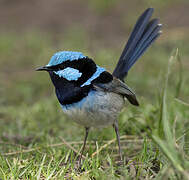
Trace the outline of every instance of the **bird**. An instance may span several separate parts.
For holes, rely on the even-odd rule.
[[[104,68],[96,64],[92,59],[80,52],[70,51],[59,51],[54,54],[47,65],[37,68],[36,71],[47,71],[49,74],[54,87],[57,98],[64,113],[69,119],[74,121],[85,128],[85,136],[79,159],[80,163],[84,152],[89,131],[92,127],[97,128],[105,127],[111,125],[112,125],[115,130],[120,160],[123,160],[121,148],[118,124],[118,116],[120,112],[125,105],[125,101],[129,101],[133,106],[139,106],[139,103],[133,90],[125,83],[125,79],[130,69],[143,54],[150,45],[160,36],[162,24],[160,24],[158,18],[151,19],[154,9],[152,8],[147,8],[138,19],[117,63],[117,64],[112,74]]]

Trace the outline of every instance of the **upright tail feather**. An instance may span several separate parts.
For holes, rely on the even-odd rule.
[[[160,28],[161,30],[161,24],[159,24],[158,19],[153,19],[150,21],[153,12],[153,8],[149,8],[138,18],[137,22],[123,51],[121,55],[117,65],[113,73],[113,75],[123,81],[129,70],[135,63],[138,59],[145,51],[157,38],[161,33]]]

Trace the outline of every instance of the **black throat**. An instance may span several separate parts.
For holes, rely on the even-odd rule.
[[[55,87],[55,89],[56,95],[61,105],[67,105],[78,102],[88,95],[89,92],[92,87],[91,85],[87,86],[83,86],[83,87],[78,86],[78,85],[77,81],[69,81],[66,79],[61,77],[61,78],[53,72],[49,72],[51,79]]]

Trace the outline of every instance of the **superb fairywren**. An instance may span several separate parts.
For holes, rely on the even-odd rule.
[[[117,118],[124,105],[126,99],[133,105],[137,106],[139,105],[134,92],[123,82],[129,70],[137,60],[160,34],[161,24],[158,23],[158,19],[154,19],[150,20],[153,12],[153,8],[149,8],[140,16],[128,41],[123,51],[116,67],[113,73],[109,73],[106,69],[96,65],[92,59],[84,55],[80,52],[63,51],[55,53],[50,60],[50,61],[46,66],[36,69],[39,71],[48,71],[55,88],[56,95],[63,110],[72,120],[85,127],[86,131],[83,147],[81,152],[80,161],[82,156],[90,127],[103,127],[111,124],[115,129],[119,147],[119,155],[122,160],[119,134],[118,127]]]

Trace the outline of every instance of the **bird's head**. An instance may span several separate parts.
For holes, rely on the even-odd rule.
[[[104,68],[100,68],[95,64],[93,60],[82,54],[84,53],[78,52],[66,51],[62,51],[54,54],[47,65],[44,66],[36,69],[38,71],[45,71],[49,72],[50,75],[53,82],[55,86],[62,80],[66,81],[70,81],[80,86],[84,83],[98,70],[100,74],[100,71],[105,71],[105,69]]]
[[[73,66],[77,63],[76,61],[87,58],[83,54],[79,52],[66,51],[62,51],[54,54],[51,58],[48,64],[42,67],[35,69],[38,71],[46,71],[50,73],[51,74],[52,72],[61,77],[65,78],[69,80],[76,80],[83,74],[79,72],[79,70],[74,68]]]

